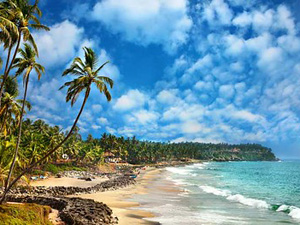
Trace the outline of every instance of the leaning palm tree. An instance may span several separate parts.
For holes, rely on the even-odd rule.
[[[35,2],[32,6],[28,0],[5,0],[0,3],[0,9],[2,8],[6,10],[6,17],[7,17],[5,21],[11,21],[15,26],[8,27],[7,31],[9,32],[8,38],[4,44],[8,49],[8,55],[3,78],[1,83],[0,90],[0,107],[1,105],[1,100],[3,91],[3,87],[11,69],[12,69],[14,61],[17,55],[22,38],[24,42],[28,42],[32,45],[35,51],[38,56],[38,50],[36,44],[32,35],[29,28],[40,30],[50,30],[47,26],[40,24],[38,17],[43,16],[39,8],[38,9],[38,4],[39,0],[35,0]],[[12,49],[16,44],[15,50],[10,62],[9,62]],[[16,26],[18,32],[13,32]]]
[[[91,48],[83,47],[85,55],[84,61],[78,57],[74,59],[72,65],[67,69],[63,72],[63,76],[70,74],[77,76],[74,80],[65,83],[61,88],[68,87],[66,99],[67,102],[71,101],[71,106],[73,106],[81,92],[84,91],[84,99],[78,114],[71,128],[65,138],[55,147],[50,150],[41,158],[30,165],[21,172],[8,186],[5,190],[0,200],[0,204],[4,202],[6,195],[13,185],[25,174],[29,172],[36,166],[44,162],[47,158],[61,147],[71,136],[76,128],[77,123],[83,110],[90,93],[92,84],[95,84],[98,89],[100,93],[103,93],[108,101],[112,100],[111,99],[111,95],[107,87],[113,88],[113,80],[108,77],[99,75],[99,73],[108,62],[108,61],[103,64],[99,67],[97,67],[98,58],[95,53]]]
[[[23,101],[19,120],[17,141],[13,159],[6,182],[5,189],[6,189],[9,184],[10,179],[13,172],[16,160],[17,160],[19,147],[20,145],[22,129],[22,123],[27,94],[28,85],[31,72],[32,72],[33,69],[37,74],[39,80],[41,77],[42,73],[44,73],[44,67],[37,63],[36,60],[36,52],[31,48],[29,44],[25,43],[24,46],[24,50],[22,49],[19,50],[20,58],[16,58],[14,64],[13,68],[18,68],[16,72],[16,76],[23,74],[23,83],[25,90],[24,89]]]

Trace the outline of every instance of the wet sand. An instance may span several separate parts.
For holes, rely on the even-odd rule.
[[[98,193],[88,194],[79,195],[78,197],[92,199],[96,201],[103,202],[109,206],[113,210],[114,216],[118,217],[120,225],[151,225],[155,224],[156,225],[160,223],[144,220],[144,218],[148,218],[155,217],[155,215],[149,212],[141,210],[132,209],[133,206],[135,208],[140,206],[140,203],[128,200],[134,195],[140,195],[147,194],[147,190],[151,184],[152,181],[161,173],[161,169],[147,168],[146,170],[142,170],[141,173],[137,179],[137,184],[135,185],[129,186],[125,188],[117,190]]]
[[[134,196],[138,198],[139,195],[144,195],[154,191],[167,192],[172,192],[177,193],[182,191],[175,187],[173,183],[166,181],[161,182],[160,178],[162,173],[165,169],[157,169],[152,167],[148,167],[144,170],[140,170],[140,174],[136,180],[137,181],[136,185],[132,185],[121,189],[103,192],[99,192],[90,194],[81,194],[74,196],[69,197],[79,197],[88,199],[92,199],[96,201],[102,202],[108,205],[113,211],[114,216],[118,217],[119,221],[119,225],[158,225],[158,222],[148,221],[147,218],[156,217],[153,213],[146,211],[137,209],[142,205],[138,202],[131,200]],[[49,178],[45,180],[42,180],[31,182],[31,185],[36,186],[71,186],[86,187],[93,186],[108,179],[105,178],[97,178],[92,181],[86,181],[75,178],[67,178]],[[158,183],[156,181],[159,179]]]

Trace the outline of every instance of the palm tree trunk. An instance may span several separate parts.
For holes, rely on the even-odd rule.
[[[7,111],[5,111],[3,118],[3,122],[1,126],[0,133],[2,133],[5,126],[5,124],[7,116]]]
[[[0,107],[1,109],[1,104],[2,96],[4,88],[4,85],[11,69],[13,65],[15,59],[18,52],[21,40],[21,37],[22,35],[19,29],[19,34],[16,48],[12,59],[8,68],[7,68],[12,48],[12,43],[9,49],[8,57],[7,59],[6,66],[4,74],[2,84],[1,82],[0,93]]]
[[[24,112],[25,105],[27,93],[29,78],[29,73],[26,79],[25,88],[23,99],[23,102],[20,116],[20,120],[18,130],[18,136],[15,153],[14,152],[14,157],[12,163],[10,167],[8,176],[5,183],[5,190],[6,190],[9,184],[10,179],[13,172],[16,160],[18,155],[19,147],[21,139],[22,131],[22,123]]]
[[[34,163],[33,163],[23,170],[9,185],[5,190],[0,200],[0,205],[4,202],[7,194],[14,184],[24,175],[29,172],[36,166],[43,162],[46,159],[64,144],[72,134],[73,131],[80,117],[85,105],[89,95],[90,91],[90,87],[88,87],[87,91],[86,89],[85,97],[79,112],[73,124],[73,125],[68,134],[56,147],[51,150],[46,154],[39,160]]]

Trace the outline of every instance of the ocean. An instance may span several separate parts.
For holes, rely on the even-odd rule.
[[[168,167],[162,173],[153,183],[148,194],[138,197],[140,202],[142,202],[142,209],[152,212],[158,216],[150,219],[164,225],[207,224],[220,224],[224,225],[237,224],[269,225],[280,224],[300,224],[300,161],[287,161],[277,162],[210,162],[179,167]],[[167,187],[175,186],[182,191],[166,191]]]

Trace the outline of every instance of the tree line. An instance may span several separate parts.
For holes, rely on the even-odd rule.
[[[73,75],[74,79],[64,84],[60,89],[67,88],[66,98],[66,102],[71,102],[72,107],[80,94],[84,92],[84,98],[82,104],[71,128],[61,139],[54,139],[62,137],[60,135],[53,137],[49,135],[47,140],[37,139],[44,137],[39,136],[35,133],[31,133],[32,126],[27,126],[26,122],[23,118],[27,110],[31,108],[30,104],[27,100],[27,94],[30,78],[34,71],[39,81],[45,73],[45,68],[37,60],[39,55],[38,48],[32,34],[32,30],[41,30],[50,31],[48,27],[40,23],[42,13],[38,6],[39,1],[19,0],[4,0],[0,2],[0,43],[6,55],[4,59],[0,58],[0,66],[3,67],[2,72],[0,86],[0,126],[1,130],[0,137],[0,156],[0,175],[3,182],[4,191],[0,199],[0,204],[5,202],[6,196],[9,191],[24,175],[28,173],[35,167],[45,162],[64,145],[73,134],[76,129],[76,125],[82,113],[91,91],[92,83],[110,102],[111,98],[109,89],[113,87],[113,80],[106,76],[100,76],[99,73],[108,62],[104,62],[102,65],[98,66],[98,58],[93,49],[84,47],[84,59],[76,57],[73,61],[69,68],[62,72],[62,76]],[[18,96],[17,79],[22,76],[23,80],[24,94],[20,100]],[[37,148],[46,143],[43,150],[38,152],[39,156],[35,154]],[[60,133],[57,127],[49,128],[49,132]],[[32,156],[29,160],[25,158],[26,148]],[[32,139],[36,139],[34,146],[30,146]]]

